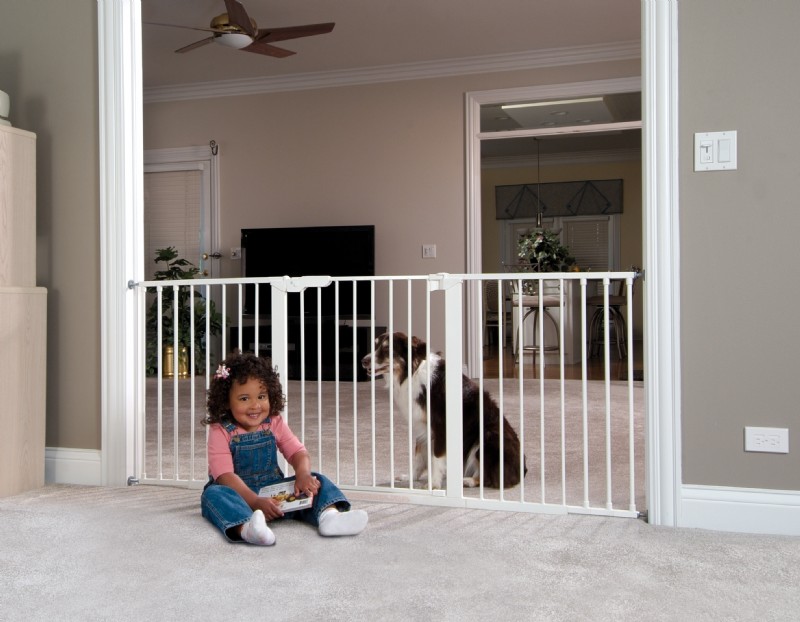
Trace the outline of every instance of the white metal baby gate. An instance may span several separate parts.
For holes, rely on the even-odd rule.
[[[207,480],[205,412],[205,391],[222,353],[238,348],[269,356],[281,375],[287,399],[285,418],[310,451],[314,468],[332,478],[349,496],[438,505],[558,513],[571,512],[633,517],[644,509],[644,423],[642,383],[634,380],[633,295],[636,272],[599,273],[521,273],[379,277],[317,277],[140,282],[135,285],[138,300],[140,373],[137,377],[136,468],[140,483],[201,487]],[[447,474],[441,491],[411,477],[414,449],[410,420],[400,412],[382,379],[369,378],[360,363],[378,334],[388,331],[417,335],[447,360],[447,446]],[[521,484],[510,488],[463,487],[461,383],[462,370],[492,396],[520,438],[525,460],[520,462]],[[471,370],[464,365],[465,337],[471,327],[479,362],[484,352],[496,353],[496,373],[485,374],[483,362]],[[474,296],[477,326],[466,327],[463,319],[467,296]],[[604,379],[590,381],[587,370],[592,356],[601,356]],[[333,315],[323,313],[323,289],[334,302]],[[611,380],[612,365],[623,366],[625,380]],[[263,292],[271,293],[270,305],[262,304]]]

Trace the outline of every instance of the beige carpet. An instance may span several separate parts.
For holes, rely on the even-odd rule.
[[[629,401],[627,383],[615,382],[609,385],[607,429],[605,383],[587,382],[587,426],[584,440],[583,384],[579,381],[565,380],[562,451],[562,414],[560,382],[553,380],[524,380],[521,389],[517,380],[504,380],[502,403],[506,417],[522,436],[529,471],[521,486],[504,491],[504,500],[583,506],[585,501],[584,468],[588,471],[588,498],[590,507],[605,508],[610,498],[614,509],[631,509]],[[381,379],[376,382],[342,383],[337,387],[333,382],[306,382],[302,393],[299,380],[287,383],[287,420],[312,454],[314,467],[344,486],[362,486],[407,489],[410,459],[408,423],[396,409],[391,413],[388,390]],[[159,423],[157,379],[148,380],[146,474],[147,478],[174,478],[177,454],[177,478],[205,480],[205,431],[198,423],[204,415],[204,378],[195,379],[194,409],[192,413],[191,381],[178,380],[177,433],[175,423],[174,383],[166,380],[162,385],[162,415]],[[634,493],[636,510],[644,510],[643,397],[642,382],[633,382]],[[485,380],[485,388],[500,401],[498,380]],[[499,491],[484,489],[484,499],[499,499]],[[481,491],[467,489],[464,495],[475,498]],[[427,488],[427,482],[416,482],[413,488]],[[162,460],[158,462],[159,429]],[[584,442],[589,465],[584,466]],[[542,394],[544,406],[543,421],[541,415]],[[193,446],[190,430],[195,430]]]
[[[289,521],[273,525],[278,544],[269,548],[229,544],[199,513],[199,491],[157,486],[118,488],[49,486],[0,501],[0,620],[46,622],[222,620],[334,621],[500,621],[593,622],[784,621],[797,619],[800,603],[800,538],[735,534],[653,527],[640,520],[458,509],[355,501],[355,506],[369,512],[370,524],[358,538],[320,538],[310,526]]]

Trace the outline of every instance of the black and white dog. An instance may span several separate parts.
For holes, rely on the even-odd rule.
[[[392,382],[395,403],[407,418],[409,412],[408,381],[411,385],[412,406],[411,410],[412,432],[415,441],[414,478],[419,480],[427,468],[427,398],[428,374],[430,374],[430,424],[432,449],[430,481],[433,488],[441,488],[446,474],[446,416],[445,361],[439,354],[432,353],[426,359],[426,343],[416,337],[412,337],[410,355],[408,338],[402,331],[392,334],[386,333],[376,338],[374,351],[364,356],[361,361],[362,367],[369,373],[383,377],[387,385]],[[500,489],[500,410],[487,391],[481,397],[478,385],[462,374],[464,485],[470,487],[479,486],[482,460],[484,486]],[[519,484],[521,454],[519,438],[507,420],[503,417],[503,487],[508,488]],[[483,404],[483,453],[480,452],[480,402],[482,398]],[[392,349],[390,361],[390,341]]]

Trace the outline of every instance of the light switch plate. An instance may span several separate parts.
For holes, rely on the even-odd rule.
[[[737,170],[737,131],[724,131],[720,132],[714,132],[694,133],[694,171],[727,170]]]

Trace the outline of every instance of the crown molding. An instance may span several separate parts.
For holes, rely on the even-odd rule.
[[[144,104],[164,102],[260,94],[421,79],[448,77],[461,75],[544,68],[559,66],[627,60],[638,60],[641,56],[640,41],[628,41],[616,43],[547,49],[515,53],[360,68],[356,69],[306,73],[283,76],[275,76],[143,88]]]

